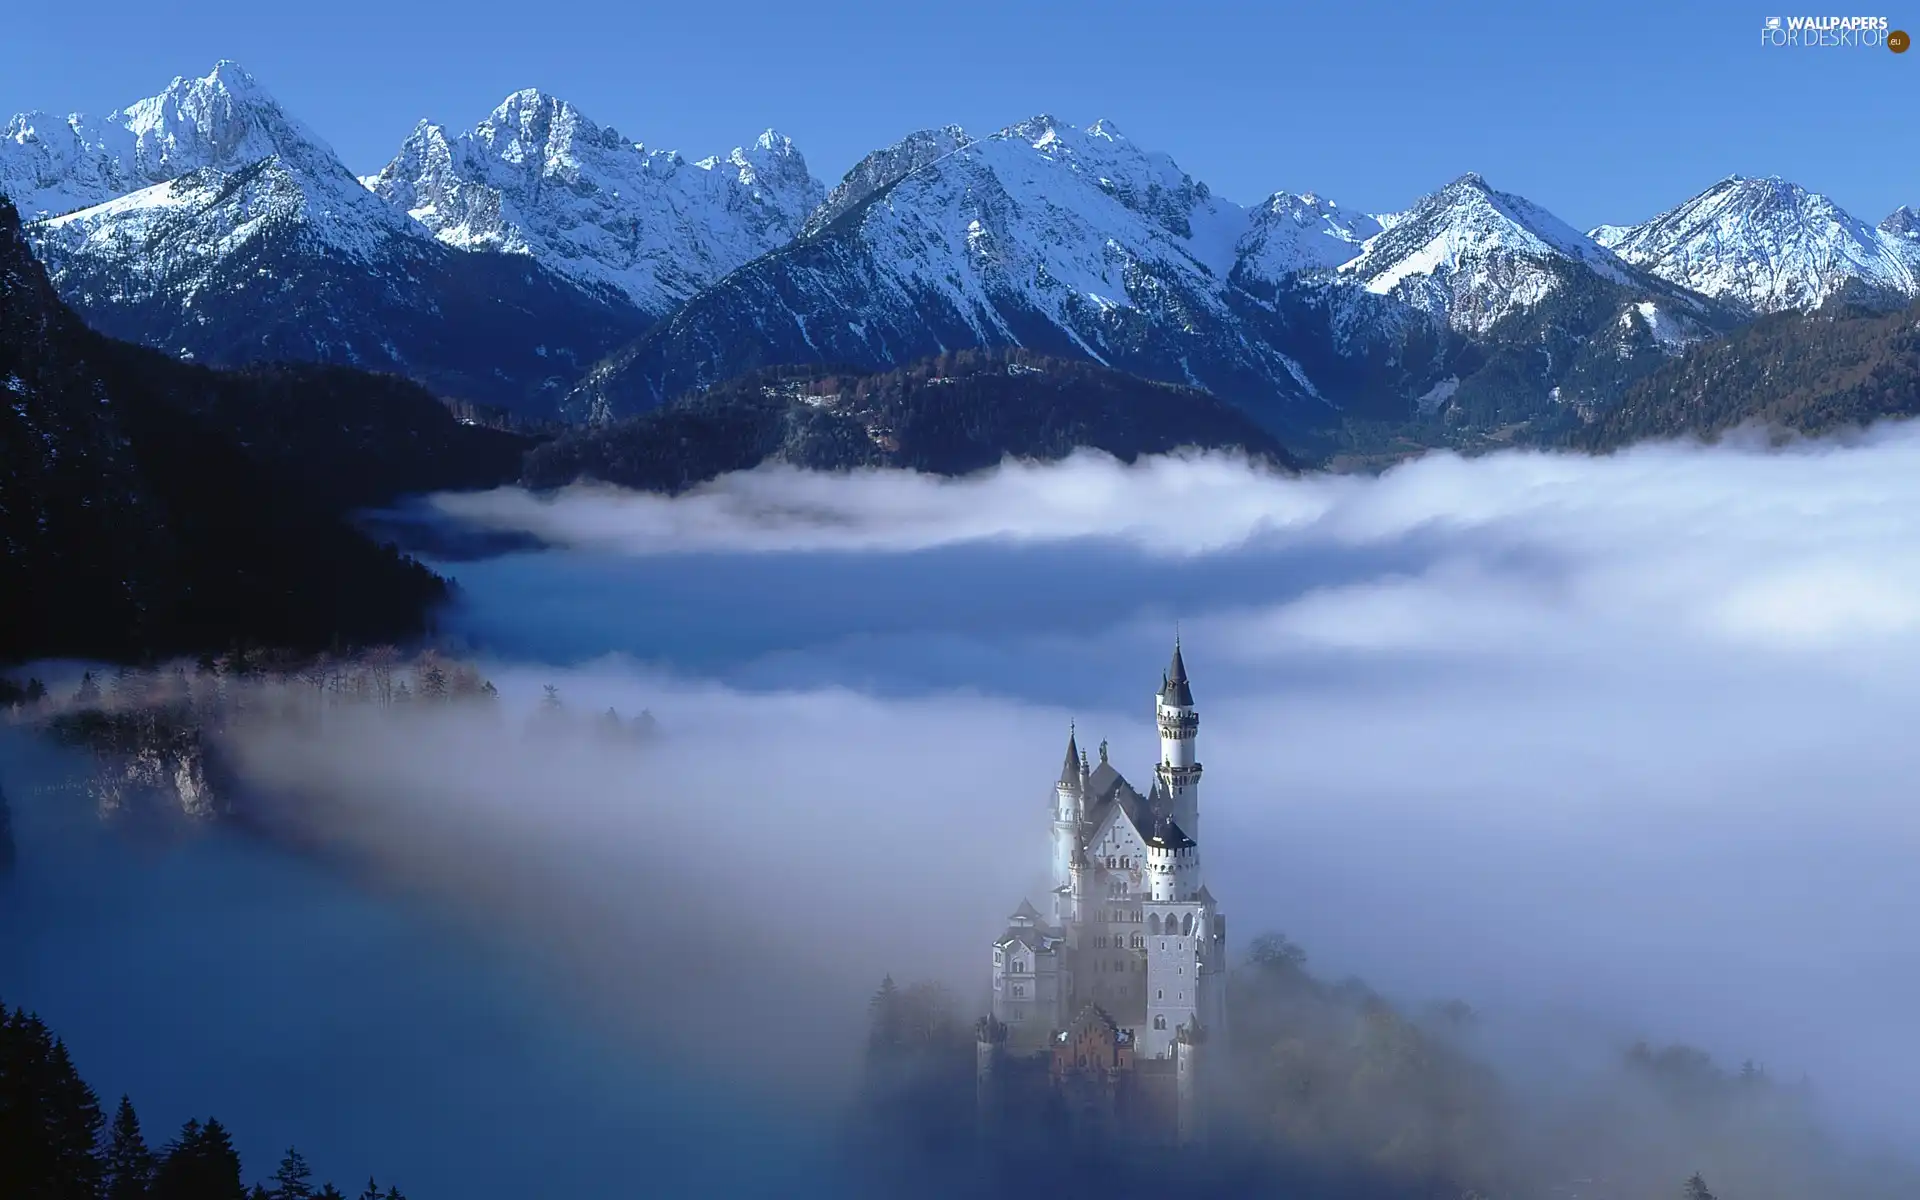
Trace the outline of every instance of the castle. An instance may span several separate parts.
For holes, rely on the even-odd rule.
[[[1202,768],[1195,755],[1198,718],[1178,639],[1155,700],[1161,754],[1144,797],[1112,766],[1103,740],[1097,765],[1090,765],[1071,730],[1051,806],[1051,888],[1047,913],[1023,900],[992,948],[991,1013],[977,1025],[977,1084],[982,1127],[990,1130],[1016,1109],[1048,1102],[1083,1132],[1192,1145],[1205,1137],[1204,1045],[1225,1027],[1225,920],[1201,877],[1199,794]]]

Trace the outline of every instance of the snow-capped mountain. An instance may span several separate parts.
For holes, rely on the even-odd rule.
[[[1278,191],[1251,213],[1250,226],[1238,242],[1236,270],[1252,280],[1275,282],[1302,271],[1338,267],[1360,254],[1364,243],[1384,230],[1381,221],[1365,214],[1341,210],[1333,203],[1309,193],[1298,195]]]
[[[1196,383],[1256,407],[1299,402],[1326,408],[1297,364],[1265,337],[1248,337],[1228,282],[1252,223],[1248,211],[1214,195],[1164,154],[1142,150],[1104,120],[1082,129],[1043,115],[977,141],[954,129],[919,134],[869,159],[851,173],[807,237],[750,264],[701,294],[636,344],[590,373],[568,406],[571,413],[599,417],[650,407],[675,395],[763,364],[826,361],[885,367],[951,348],[1014,345],[1079,356],[1168,381]]]
[[[512,94],[473,130],[452,137],[443,126],[421,121],[393,161],[363,184],[397,211],[408,214],[446,244],[460,249],[524,254],[586,285],[611,286],[648,314],[661,315],[734,268],[790,240],[826,194],[790,141],[769,129],[752,146],[697,161],[631,141],[612,128],[597,125],[565,101],[532,89]]]
[[[223,59],[204,78],[177,78],[163,91],[96,120],[79,113],[55,119],[42,112],[19,114],[9,120],[0,149],[0,190],[11,196],[26,219],[72,212],[202,168],[235,170],[278,155],[301,170],[322,174],[334,157],[323,141],[289,115],[238,64]]]
[[[1878,227],[1880,231],[1909,239],[1920,238],[1920,212],[1911,206],[1901,206],[1881,222]]]
[[[1390,297],[1467,335],[1484,335],[1507,316],[1536,306],[1567,281],[1569,267],[1622,287],[1635,284],[1631,274],[1614,256],[1542,208],[1521,197],[1494,190],[1477,173],[1468,173],[1427,197],[1366,243],[1361,253],[1338,266],[1342,282],[1376,296]]]
[[[1870,303],[1901,302],[1920,294],[1920,242],[1911,237],[1912,212],[1902,208],[1877,229],[1845,212],[1826,197],[1781,179],[1730,176],[1680,205],[1638,226],[1599,226],[1591,236],[1623,258],[1666,279],[1709,296],[1732,300],[1760,313],[1815,308],[1837,295]]]
[[[89,143],[77,133],[56,158],[32,151],[41,197],[77,198],[117,180],[162,181],[31,224],[27,231],[63,299],[103,332],[203,362],[232,363],[279,359],[336,362],[410,375],[451,396],[538,412],[590,362],[644,321],[614,293],[592,294],[527,260],[461,253],[437,242],[426,228],[367,191],[323,142],[286,112],[238,66],[223,61],[206,78],[174,81],[163,94],[123,109],[101,127],[76,117],[65,128],[117,130]],[[5,145],[17,175],[29,142]],[[58,160],[65,174],[37,169]]]
[[[806,220],[800,236],[811,236],[865,200],[932,162],[969,145],[973,140],[957,124],[940,128],[915,132],[891,146],[870,153],[851,169],[820,206]]]

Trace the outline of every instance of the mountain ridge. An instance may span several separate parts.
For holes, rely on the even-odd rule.
[[[42,657],[136,658],[227,648],[236,641],[315,651],[332,643],[401,640],[427,630],[434,608],[447,597],[446,581],[346,526],[340,509],[368,495],[319,495],[288,477],[271,441],[285,435],[277,404],[289,405],[324,430],[350,415],[323,382],[282,379],[277,399],[251,381],[172,360],[153,350],[114,341],[90,329],[58,297],[28,246],[15,207],[0,197],[0,433],[0,662]],[[425,484],[480,483],[500,465],[487,431],[456,431],[450,414],[423,393],[417,419],[390,402],[370,414],[387,468]],[[368,468],[348,432],[327,474]],[[398,428],[441,440],[413,452],[392,435]],[[251,453],[234,434],[243,431],[257,443]]]
[[[567,101],[533,88],[513,93],[472,129],[451,137],[443,126],[422,120],[391,161],[361,184],[446,244],[462,250],[524,254],[588,286],[615,288],[642,311],[657,318],[729,271],[799,234],[802,221],[827,195],[790,140],[769,129],[750,145],[692,162],[675,151],[653,150],[593,122]]]

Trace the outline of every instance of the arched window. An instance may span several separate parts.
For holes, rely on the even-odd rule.
[[[1182,929],[1183,935],[1191,935],[1193,928],[1193,918],[1191,912],[1184,916],[1182,923]]]
[[[1157,1030],[1163,1030],[1167,1028],[1166,1019],[1165,1015],[1157,1015],[1154,1019],[1154,1028]]]
[[[1154,935],[1160,934],[1161,930],[1161,920],[1159,914],[1155,913],[1149,917],[1149,932]]]

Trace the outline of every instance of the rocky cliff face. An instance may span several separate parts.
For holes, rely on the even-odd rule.
[[[592,121],[562,99],[532,90],[514,93],[472,130],[455,135],[438,125],[422,121],[390,164],[363,183],[395,210],[418,222],[444,244],[464,250],[522,255],[591,289],[614,289],[643,312],[658,317],[751,259],[790,241],[825,193],[790,140],[769,129],[750,145],[696,161],[634,141]]]

